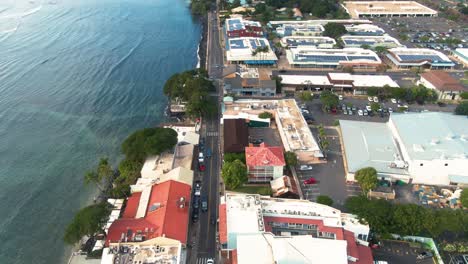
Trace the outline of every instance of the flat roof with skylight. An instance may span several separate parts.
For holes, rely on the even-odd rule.
[[[373,51],[360,48],[330,49],[317,49],[302,46],[290,49],[285,52],[290,65],[300,67],[314,66],[317,67],[321,66],[326,67],[335,67],[347,65],[363,65],[376,66],[381,64],[381,61],[378,55]]]
[[[332,38],[326,37],[304,36],[290,36],[286,37],[281,38],[281,44],[285,47],[289,47],[289,48],[301,46],[305,46],[321,48],[333,48],[336,43],[336,41]]]
[[[346,35],[341,37],[342,42],[343,42],[345,47],[350,48],[357,47],[361,47],[364,45],[374,48],[378,46],[380,46],[390,48],[398,47],[403,46],[398,40],[388,35],[378,36],[356,36]]]
[[[275,54],[272,50],[267,39],[263,38],[247,37],[241,38],[234,38],[228,39],[228,49],[226,52],[228,61],[236,63],[255,64],[276,64],[277,58]],[[259,48],[263,48],[268,47],[267,52],[257,52],[256,54],[252,54]]]
[[[352,35],[373,36],[381,36],[385,34],[385,31],[381,28],[375,25],[369,24],[356,24],[358,25],[351,24],[353,25],[345,25],[346,30],[348,31],[347,35]]]
[[[428,65],[432,67],[447,67],[449,68],[455,66],[455,65],[446,55],[441,52],[435,50],[423,48],[408,48],[400,47],[398,48],[394,48],[387,50],[390,51],[386,55],[390,62],[399,67],[408,67]]]

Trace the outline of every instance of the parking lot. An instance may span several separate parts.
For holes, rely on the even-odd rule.
[[[382,240],[380,248],[372,250],[375,261],[387,261],[388,263],[409,264],[432,264],[436,262],[431,258],[421,259],[417,259],[417,257],[421,252],[427,251],[420,247],[416,247],[416,244],[406,242],[398,241]]]
[[[267,145],[272,146],[282,146],[282,143],[278,132],[275,128],[269,127],[271,128],[249,128],[249,142],[253,142],[255,141],[259,142],[261,141],[266,143]]]

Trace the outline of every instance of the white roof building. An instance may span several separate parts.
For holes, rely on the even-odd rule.
[[[380,175],[395,179],[408,180],[413,178],[413,183],[436,185],[463,184],[468,184],[468,128],[468,119],[463,116],[454,115],[450,113],[434,112],[424,112],[422,113],[392,114],[388,123],[382,124],[354,121],[340,121],[348,171],[348,180],[354,180],[354,172],[361,168],[371,166],[375,168]]]
[[[350,25],[345,25],[345,27],[348,32],[347,34],[352,35],[373,36],[381,36],[385,34],[385,31],[381,28],[375,25],[371,24],[352,24]]]
[[[382,63],[378,55],[374,52],[370,50],[359,48],[331,49],[318,49],[300,46],[299,47],[290,49],[286,51],[286,56],[289,63],[292,67],[301,67],[324,68],[333,68],[349,66],[351,67],[366,68],[374,68]]]
[[[247,37],[243,37],[241,38],[234,38],[228,39],[228,48],[226,52],[227,60],[231,63],[240,63],[256,65],[261,64],[276,64],[277,58],[275,54],[272,50],[267,39],[263,38]],[[265,52],[260,52],[254,53],[260,48],[264,48],[265,46],[268,50]]]
[[[300,46],[304,46],[320,48],[333,48],[336,43],[336,42],[333,38],[327,37],[305,36],[290,36],[286,37],[281,38],[281,44],[283,47],[287,47],[291,48]]]
[[[342,5],[352,18],[373,17],[408,17],[437,16],[437,11],[429,8],[415,1],[345,1]]]
[[[349,48],[356,48],[364,46],[362,45],[367,45],[372,48],[374,48],[380,46],[390,48],[400,47],[403,46],[398,40],[388,35],[376,36],[370,36],[346,35],[341,37],[342,42],[344,43],[344,47]]]
[[[221,199],[219,224],[220,242],[224,251],[237,251],[237,259],[239,264],[252,263],[348,263],[348,260],[355,261],[359,260],[372,261],[372,257],[366,241],[369,231],[369,226],[361,224],[355,216],[341,213],[338,209],[304,200],[271,198],[250,194],[228,193]]]
[[[453,55],[466,67],[468,67],[468,48],[458,48],[453,51]]]
[[[441,52],[435,50],[423,48],[413,48],[400,47],[389,49],[386,55],[387,61],[399,68],[423,67],[427,66],[434,69],[442,69],[451,68],[456,65],[445,55]]]

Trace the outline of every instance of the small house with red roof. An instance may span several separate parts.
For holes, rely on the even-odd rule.
[[[267,146],[264,142],[257,147],[251,146],[245,148],[246,163],[248,172],[248,183],[263,182],[268,182],[272,180],[283,176],[283,169],[286,164],[284,157],[283,148],[275,146]]]
[[[111,243],[132,242],[141,242],[160,237],[165,237],[179,241],[184,245],[187,240],[187,234],[189,219],[189,207],[191,195],[191,186],[185,183],[173,180],[170,180],[162,183],[149,186],[141,192],[134,192],[128,199],[123,213],[120,219],[115,220],[109,228],[106,240],[106,247]]]

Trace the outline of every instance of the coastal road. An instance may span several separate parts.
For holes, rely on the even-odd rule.
[[[208,258],[217,259],[217,226],[218,212],[219,190],[219,182],[221,157],[220,150],[219,113],[212,117],[205,118],[202,131],[201,136],[205,138],[206,148],[212,149],[212,157],[206,159],[206,170],[202,175],[202,195],[207,196],[208,204],[208,211],[200,214],[199,231],[196,238],[196,259],[195,263],[199,264],[206,263]],[[223,51],[220,44],[219,37],[219,30],[216,12],[212,11],[208,13],[207,59],[206,57],[208,74],[214,81],[217,92],[211,95],[218,103],[219,108],[221,89],[220,89],[223,66]],[[217,223],[212,223],[212,218]]]

